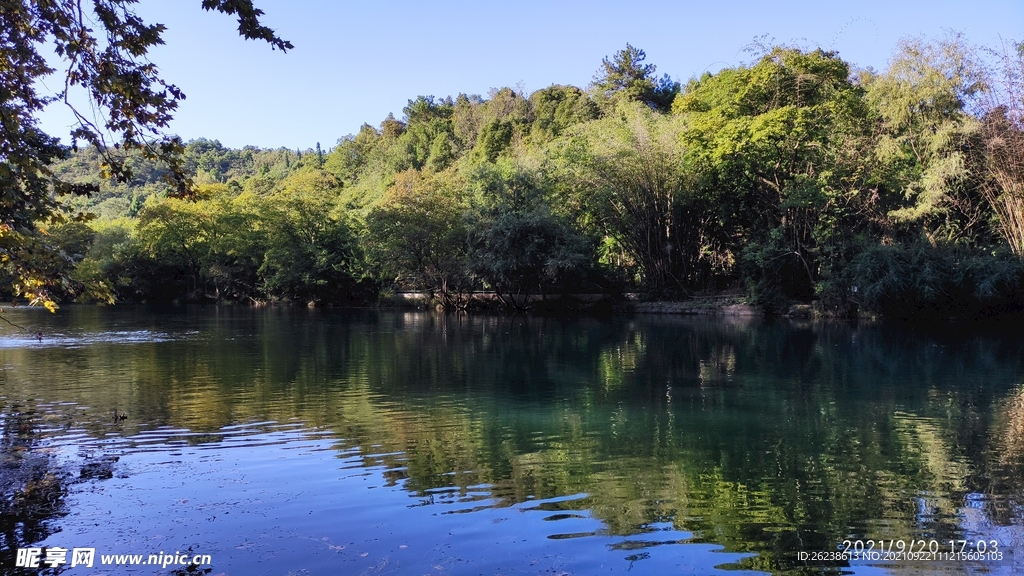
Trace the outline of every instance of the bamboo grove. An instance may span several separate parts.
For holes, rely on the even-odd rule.
[[[1024,284],[1024,46],[1012,43],[993,49],[973,46],[961,35],[901,41],[884,71],[857,68],[833,52],[784,46],[765,47],[748,63],[680,83],[656,74],[643,51],[631,46],[603,60],[591,86],[556,85],[529,93],[504,87],[484,96],[418,97],[376,126],[367,124],[329,149],[229,149],[212,140],[196,139],[183,148],[183,165],[196,187],[192,198],[175,198],[163,181],[168,168],[140,157],[129,160],[133,181],[116,185],[100,178],[97,150],[83,147],[51,168],[66,181],[95,185],[95,194],[64,199],[63,211],[94,213],[96,218],[50,226],[45,237],[65,258],[53,260],[54,297],[63,300],[373,303],[396,291],[423,291],[446,309],[465,308],[473,291],[492,290],[508,308],[526,309],[530,295],[641,292],[651,298],[680,299],[722,291],[739,292],[768,311],[815,300],[830,313],[957,316],[997,314],[1022,307]]]

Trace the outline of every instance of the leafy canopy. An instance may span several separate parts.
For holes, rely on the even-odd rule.
[[[157,66],[146,58],[150,48],[162,44],[163,24],[147,24],[132,11],[136,0],[3,0],[0,4],[0,271],[10,283],[14,295],[25,295],[33,302],[55,307],[48,289],[68,283],[68,278],[53,274],[52,261],[63,257],[46,236],[46,226],[64,221],[59,196],[91,194],[98,189],[94,184],[76,185],[64,181],[48,167],[69,152],[59,139],[39,129],[38,115],[49,103],[62,102],[73,111],[78,123],[70,133],[74,148],[82,141],[93,146],[103,154],[103,175],[123,181],[130,181],[129,153],[167,164],[166,176],[179,196],[191,194],[192,182],[181,163],[182,141],[163,134],[184,94],[179,88],[160,77]],[[236,16],[242,37],[267,41],[274,49],[289,50],[293,46],[260,23],[262,12],[253,6],[252,0],[203,0],[202,8]],[[43,55],[53,51],[62,61],[62,86],[54,93],[39,93],[43,79],[56,72]],[[72,102],[72,90],[84,91],[95,114],[82,112]]]

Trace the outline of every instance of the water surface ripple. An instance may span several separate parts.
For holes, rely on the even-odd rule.
[[[1013,550],[1024,532],[1024,336],[1014,332],[958,326],[923,328],[654,317],[568,319],[441,315],[407,312],[218,308],[69,308],[54,315],[18,310],[10,318],[30,331],[0,334],[0,395],[4,428],[77,475],[42,546],[95,547],[100,554],[153,554],[188,550],[212,556],[212,574],[368,574],[829,573],[1016,573],[1024,560]],[[844,540],[905,541],[998,541],[1003,562],[804,562],[799,551],[836,551]],[[105,565],[103,574],[167,573],[157,568]],[[101,573],[75,567],[67,573]]]

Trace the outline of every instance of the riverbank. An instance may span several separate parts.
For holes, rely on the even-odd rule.
[[[457,311],[496,313],[506,312],[551,315],[661,314],[698,316],[791,318],[795,319],[882,320],[924,321],[929,322],[962,321],[1002,322],[1024,319],[1024,298],[1007,298],[995,305],[980,307],[968,300],[928,305],[917,302],[906,302],[903,308],[889,305],[885,312],[868,309],[852,299],[842,306],[830,306],[817,299],[811,302],[794,302],[770,308],[752,304],[750,296],[743,292],[730,290],[716,293],[705,293],[681,300],[652,299],[644,293],[603,294],[599,293],[565,294],[535,294],[503,298],[494,292],[476,292],[453,297]],[[217,300],[156,302],[125,302],[117,305],[139,305],[174,308],[191,306],[332,308],[418,310],[443,310],[440,297],[426,292],[388,292],[373,299],[353,300],[347,303],[291,300],[286,299],[242,301],[226,299]],[[7,319],[4,312],[19,309],[32,309],[47,315],[45,310],[23,301],[0,303],[0,321]],[[13,323],[12,327],[37,338],[44,336],[31,327]]]
[[[0,566],[14,566],[15,551],[41,541],[55,531],[53,521],[65,513],[64,501],[69,474],[59,469],[50,455],[37,449],[38,439],[37,426],[32,415],[13,409],[4,409],[0,414],[2,437],[0,444]]]
[[[528,299],[528,312],[544,314],[589,313],[665,314],[703,316],[754,317],[774,316],[796,318],[831,317],[819,303],[792,305],[782,312],[771,313],[760,307],[750,304],[746,295],[739,292],[731,291],[722,293],[701,295],[687,300],[648,300],[642,293],[627,293],[616,297],[602,294],[534,295]],[[427,293],[398,293],[383,297],[378,307],[389,308],[429,309],[436,306]],[[494,293],[474,293],[466,297],[468,310],[500,310],[504,307]]]

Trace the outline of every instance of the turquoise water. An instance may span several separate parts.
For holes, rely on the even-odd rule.
[[[100,554],[209,554],[211,574],[611,574],[797,573],[1014,573],[1024,561],[1013,552],[1024,531],[1024,337],[1021,330],[944,326],[822,324],[652,316],[570,319],[308,309],[187,308],[69,308],[52,315],[36,310],[7,311],[11,320],[43,334],[42,341],[12,328],[0,336],[3,414],[29,415],[38,438],[33,447],[74,472],[102,461],[104,474],[85,473],[69,487],[52,532],[37,546],[96,548],[96,566],[68,570],[70,574],[166,573],[174,567],[100,565]],[[1003,556],[952,562],[800,559],[799,552],[840,550],[844,541],[933,542],[943,550],[960,540],[996,544]]]

